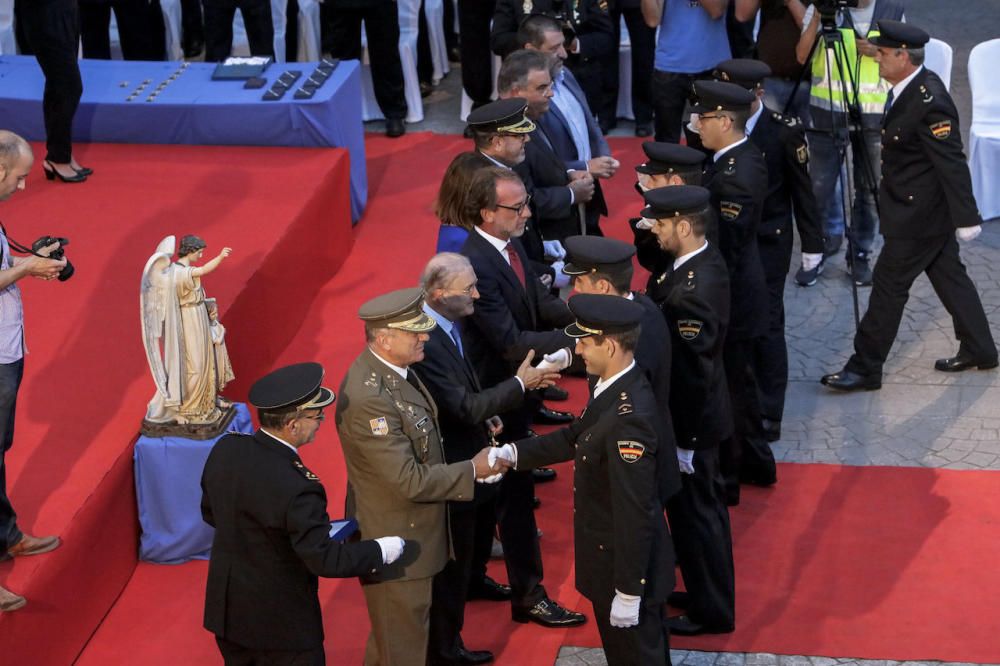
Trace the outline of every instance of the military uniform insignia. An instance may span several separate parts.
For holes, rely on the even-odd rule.
[[[524,0],[522,6],[522,10],[523,14],[528,15],[532,13],[533,9],[533,4],[532,0]]]
[[[727,164],[723,171],[726,175],[731,175],[735,174],[736,170],[736,163],[735,158],[731,157],[727,160]]]
[[[951,131],[951,120],[947,120],[939,122],[930,125],[929,128],[936,139],[943,140],[949,138]]]
[[[922,101],[926,104],[933,101],[934,97],[927,89],[924,85],[920,85],[920,90],[923,95]]]
[[[633,413],[634,409],[631,403],[625,401],[629,400],[629,396],[625,392],[621,392],[619,398],[621,402],[617,409],[617,415],[625,415]]]
[[[804,164],[808,163],[809,157],[808,147],[807,144],[802,144],[796,148],[796,156],[799,163]]]
[[[639,442],[628,440],[620,441],[617,444],[619,454],[622,460],[627,463],[633,463],[641,459],[645,452],[645,446]]]
[[[386,417],[378,417],[369,421],[372,434],[378,436],[384,436],[388,434],[389,430]]]
[[[685,340],[693,340],[698,337],[705,323],[699,320],[687,319],[682,319],[677,322],[679,335]]]
[[[364,380],[364,385],[373,388],[377,387],[378,382],[377,381],[377,375],[373,372],[368,379]]]
[[[294,466],[307,480],[319,482],[319,477],[316,475],[302,464],[301,461],[296,460],[292,462]]]
[[[662,284],[667,277],[668,273],[665,271],[657,278],[656,283],[657,285]]]
[[[743,206],[735,202],[727,201],[720,201],[720,213],[723,218],[730,221],[734,220],[738,217],[742,210]]]

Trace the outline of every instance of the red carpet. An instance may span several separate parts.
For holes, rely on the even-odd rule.
[[[159,241],[168,234],[197,233],[207,240],[210,252],[231,244],[235,254],[205,283],[209,294],[218,298],[224,323],[231,331],[229,349],[238,378],[229,394],[242,400],[250,380],[266,370],[300,328],[315,293],[350,251],[347,151],[298,149],[196,148],[171,146],[93,145],[80,147],[78,157],[98,173],[83,186],[45,182],[38,162],[25,190],[2,205],[3,220],[10,235],[25,244],[44,234],[70,237],[67,253],[78,270],[67,284],[23,280],[27,343],[31,351],[20,395],[15,446],[7,456],[9,486],[22,528],[35,534],[61,534],[65,545],[53,553],[0,564],[0,584],[25,595],[30,603],[22,612],[0,614],[0,639],[5,663],[67,664],[77,655],[128,580],[136,563],[137,531],[130,448],[153,390],[139,332],[138,291],[141,269]]]
[[[997,563],[998,476],[994,473],[825,466],[783,465],[781,484],[773,491],[750,490],[734,514],[740,627],[730,636],[675,642],[683,647],[898,659],[915,658],[999,662],[991,591],[1000,584]],[[334,386],[363,345],[362,327],[354,315],[363,300],[389,289],[413,285],[434,247],[437,227],[429,210],[446,162],[469,143],[459,138],[416,133],[394,141],[372,136],[368,141],[371,206],[355,233],[355,249],[295,323],[296,332],[275,358],[262,359],[257,367],[313,358],[325,364]],[[212,637],[201,629],[205,563],[170,566],[141,565],[80,658],[79,664],[220,664]],[[465,640],[471,648],[496,650],[501,664],[552,664],[560,645],[598,645],[595,624],[561,632],[511,623],[506,606],[477,602],[470,605]],[[547,588],[551,596],[572,607],[590,611],[573,588],[571,516],[571,467],[563,464],[557,482],[539,487]],[[322,582],[329,664],[359,664],[369,624],[356,580]],[[346,479],[335,430],[329,422],[303,456],[326,485],[334,514],[342,502]],[[638,210],[630,173],[623,173],[606,189],[613,216],[603,225],[609,234],[628,239],[624,219]],[[640,161],[637,140],[612,140],[612,147],[626,168]],[[568,382],[577,410],[584,395],[581,381]],[[141,394],[135,402],[145,404],[145,384],[135,383]],[[279,177],[270,187],[283,190],[287,180]],[[234,340],[240,330],[227,320]],[[250,336],[262,332],[245,323]],[[123,328],[131,336],[133,320]]]

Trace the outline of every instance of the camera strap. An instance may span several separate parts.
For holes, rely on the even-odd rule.
[[[9,236],[4,225],[0,221],[0,232],[2,232],[7,241],[8,246],[12,250],[22,254],[28,254],[43,258],[49,258],[35,252],[29,247],[24,246]]]

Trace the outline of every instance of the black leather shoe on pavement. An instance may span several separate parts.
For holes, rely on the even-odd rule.
[[[403,119],[386,119],[385,124],[386,128],[385,133],[388,138],[396,138],[405,134],[405,125]]]
[[[734,627],[715,627],[708,625],[703,625],[693,621],[686,614],[668,618],[666,622],[671,634],[690,636],[705,634],[714,634],[729,633],[734,631]]]
[[[542,396],[544,400],[555,401],[564,401],[568,399],[568,392],[558,386],[552,385],[542,390]]]
[[[512,620],[521,623],[533,622],[545,627],[564,627],[577,626],[586,622],[586,616],[581,613],[571,611],[562,607],[554,601],[545,597],[531,608],[512,608]]]
[[[498,582],[488,576],[484,576],[482,582],[478,584],[470,584],[467,593],[467,600],[507,601],[511,598],[512,592],[510,586]]]
[[[484,650],[469,650],[465,648],[459,648],[456,660],[458,664],[486,664],[494,661],[494,653]]]
[[[881,378],[862,375],[846,370],[837,373],[826,375],[821,379],[821,383],[826,386],[833,389],[846,392],[865,390],[877,390],[881,388]]]
[[[935,369],[944,372],[960,372],[974,367],[981,370],[993,369],[998,367],[998,359],[993,359],[982,362],[966,358],[961,355],[944,359],[940,359],[935,362]]]
[[[859,254],[854,259],[851,266],[851,275],[854,282],[857,286],[871,286],[873,277],[869,262],[868,256]]]
[[[555,470],[547,467],[539,467],[532,470],[532,474],[533,478],[536,483],[541,483],[555,480],[557,474]]]
[[[542,407],[535,415],[533,421],[535,424],[550,425],[564,425],[574,421],[575,417],[572,413],[555,410],[546,407]]]

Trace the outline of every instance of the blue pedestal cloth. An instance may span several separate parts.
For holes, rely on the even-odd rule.
[[[140,436],[136,444],[134,454],[134,469],[141,534],[140,541],[140,559],[157,563],[179,563],[194,559],[208,559],[214,532],[202,519],[200,504],[202,495],[200,481],[207,457],[219,436],[210,440],[194,440],[178,437],[155,438]],[[237,402],[237,412],[228,430],[248,433],[255,432],[247,406]]]
[[[345,147],[350,153],[352,220],[359,220],[367,202],[367,181],[361,105],[360,67],[358,61],[342,61],[310,100],[295,100],[294,93],[315,69],[316,63],[272,64],[261,76],[268,81],[263,89],[243,89],[243,81],[211,81],[216,64],[193,63],[172,80],[181,63],[122,61],[80,60],[84,92],[73,125],[73,141],[87,142],[314,147]],[[3,127],[34,141],[45,140],[42,107],[44,77],[33,56],[1,56],[0,61],[0,116]],[[280,101],[262,101],[262,95],[285,70],[299,70],[303,74]],[[146,81],[150,82],[130,101],[126,100]],[[159,89],[153,101],[146,98]]]

